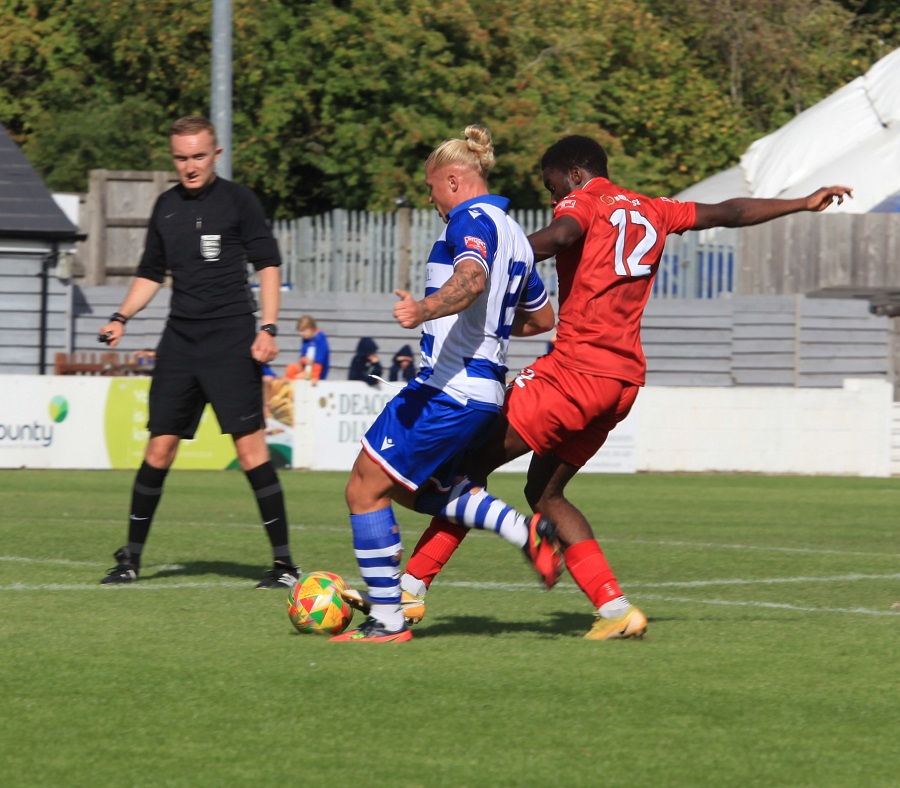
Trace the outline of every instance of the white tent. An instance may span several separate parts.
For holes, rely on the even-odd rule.
[[[896,211],[900,202],[900,48],[877,62],[865,75],[856,78],[824,100],[804,111],[780,129],[754,142],[742,156],[738,165],[695,184],[677,195],[679,199],[703,202],[714,202],[738,196],[791,198],[805,195],[824,185],[841,184],[854,188],[854,198],[828,210],[836,212],[863,213],[874,211]]]

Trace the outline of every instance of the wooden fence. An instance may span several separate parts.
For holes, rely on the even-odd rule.
[[[398,288],[415,292],[423,292],[425,266],[431,249],[444,224],[435,211],[402,208],[393,213],[336,210],[326,214],[274,222],[274,230],[284,262],[283,280],[300,292],[389,293]],[[653,298],[713,298],[733,291],[738,231],[721,231],[709,238],[697,233],[670,237],[653,290]],[[546,226],[552,218],[551,212],[542,210],[514,210],[509,213],[528,234]],[[556,261],[549,259],[538,264],[538,269],[550,293],[557,293]]]
[[[85,215],[80,228],[87,233],[87,239],[78,246],[80,262],[84,272],[84,282],[89,285],[120,284],[129,280],[135,272],[143,250],[147,228],[153,205],[158,196],[177,182],[176,173],[161,171],[125,171],[91,170],[89,176],[89,190],[84,206]]]
[[[797,213],[768,223],[745,228],[740,231],[740,260],[736,273],[736,292],[747,294],[816,293],[838,295],[855,293],[863,297],[878,292],[900,291],[900,214],[879,213],[830,215],[826,213]]]
[[[273,227],[284,262],[283,280],[300,292],[392,293],[397,288],[417,292],[423,291],[425,265],[432,247],[444,225],[436,211],[402,208],[393,213],[335,210],[325,214],[275,222]],[[510,212],[528,233],[545,226],[550,217],[549,212],[532,210]],[[544,261],[540,267],[545,283],[556,282],[553,261]]]
[[[870,296],[895,301],[900,314],[900,214],[825,214],[796,214],[761,225],[734,230],[714,230],[669,237],[653,292],[653,298],[713,298],[729,293],[769,295],[803,293]],[[434,210],[402,208],[390,213],[336,210],[326,214],[274,222],[273,226],[285,262],[283,281],[302,293],[390,293],[397,288],[421,292],[428,253],[443,224]],[[81,284],[125,284],[135,270],[143,248],[146,224],[156,196],[175,181],[174,173],[93,170],[80,228],[89,238],[79,248]],[[528,233],[545,226],[551,217],[549,210],[513,210],[512,215]],[[553,260],[538,265],[550,292],[557,290]]]

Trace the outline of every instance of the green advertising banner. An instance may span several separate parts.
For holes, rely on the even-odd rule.
[[[146,428],[148,409],[149,378],[125,377],[110,379],[104,417],[106,446],[111,468],[135,469],[140,466],[149,434]],[[221,469],[235,466],[237,462],[232,436],[221,434],[217,419],[208,405],[204,412],[194,440],[182,441],[173,467],[187,469]]]

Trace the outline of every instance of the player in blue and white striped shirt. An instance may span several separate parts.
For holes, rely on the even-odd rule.
[[[442,391],[460,403],[495,410],[502,405],[507,368],[505,364],[511,330],[518,307],[530,312],[539,310],[548,300],[545,288],[533,267],[533,253],[523,231],[506,213],[509,201],[502,197],[487,194],[464,201],[449,212],[447,225],[432,250],[426,268],[426,298],[436,294],[450,279],[461,263],[471,262],[481,269],[490,286],[464,311],[424,322],[421,342],[422,362],[417,380]]]
[[[356,557],[368,589],[371,617],[359,628],[332,638],[337,641],[403,641],[412,637],[403,617],[399,580],[402,545],[391,502],[434,513],[441,509],[434,489],[447,489],[453,480],[456,456],[486,439],[503,404],[509,336],[526,336],[551,329],[555,318],[544,287],[534,268],[533,252],[522,228],[507,215],[508,199],[488,194],[486,177],[494,162],[490,131],[475,124],[466,128],[466,139],[448,139],[432,152],[424,167],[431,201],[448,224],[431,251],[426,269],[426,295],[421,301],[400,290],[393,316],[405,328],[423,327],[421,341],[422,363],[419,373],[385,408],[366,435],[346,489]],[[545,578],[560,571],[552,524],[539,515],[525,516],[479,489],[470,498],[455,491],[455,512],[470,528],[513,529],[522,535],[523,549]],[[537,565],[549,562],[554,568],[543,572]],[[459,505],[470,499],[473,506]]]

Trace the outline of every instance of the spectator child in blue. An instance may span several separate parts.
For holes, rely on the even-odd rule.
[[[297,328],[302,338],[299,363],[299,372],[298,376],[314,382],[326,379],[330,368],[330,349],[326,334],[318,328],[315,319],[309,315],[304,315],[298,320]]]

